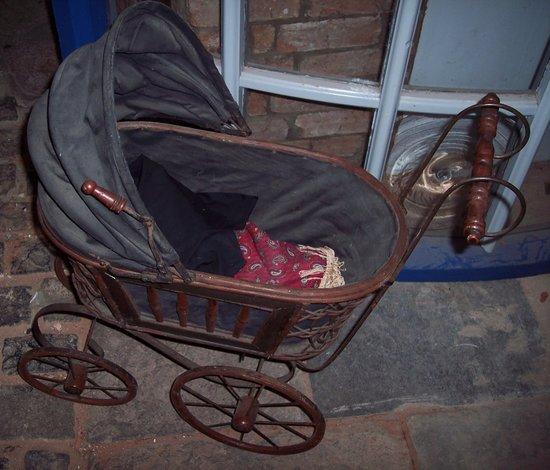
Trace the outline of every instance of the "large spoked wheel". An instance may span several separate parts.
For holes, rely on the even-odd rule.
[[[118,405],[129,402],[135,397],[137,390],[137,383],[131,374],[115,364],[96,355],[77,350],[52,347],[43,347],[30,350],[23,355],[18,364],[18,372],[25,381],[35,388],[47,394],[63,399],[84,404],[106,406]]]
[[[313,402],[291,386],[258,372],[237,368],[212,366],[198,368],[184,373],[177,377],[172,386],[170,394],[171,401],[178,414],[195,429],[216,440],[235,447],[254,452],[268,454],[292,454],[306,451],[319,443],[324,435],[325,421],[321,413]]]

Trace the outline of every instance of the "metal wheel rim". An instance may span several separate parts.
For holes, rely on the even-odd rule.
[[[49,395],[62,399],[84,404],[103,406],[111,406],[123,404],[132,400],[135,396],[137,392],[137,383],[133,376],[119,366],[101,357],[77,350],[53,347],[44,347],[30,350],[21,356],[18,365],[18,371],[20,376],[31,386]],[[30,372],[28,368],[28,363],[39,358],[49,358],[57,358],[62,357],[68,359],[72,359],[92,365],[100,368],[119,379],[126,387],[126,393],[120,397],[109,397],[106,393],[106,398],[102,399],[70,394],[61,390],[56,389],[56,384],[52,387],[47,386],[37,378],[37,374]],[[63,371],[63,364],[49,364]],[[109,391],[110,387],[102,387]]]
[[[273,378],[258,372],[238,368],[209,366],[199,368],[183,373],[175,379],[170,391],[170,397],[172,404],[180,417],[197,430],[219,442],[245,450],[257,453],[276,455],[283,455],[299,453],[313,448],[322,440],[325,429],[325,420],[315,404],[304,395],[292,387]],[[289,400],[289,406],[294,406],[298,408],[309,418],[313,432],[304,442],[297,444],[277,446],[267,445],[259,445],[239,440],[218,432],[195,417],[183,402],[181,392],[183,385],[196,379],[208,380],[207,376],[215,376],[230,379],[244,380],[253,383],[252,387],[262,385],[270,392]]]

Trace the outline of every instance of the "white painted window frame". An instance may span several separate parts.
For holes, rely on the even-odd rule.
[[[245,18],[246,0],[222,0],[222,60],[221,69],[229,90],[242,109],[243,93],[246,89],[319,102],[374,109],[374,117],[364,165],[365,169],[378,178],[382,176],[389,151],[395,119],[398,112],[409,112],[442,115],[454,114],[479,100],[483,94],[466,92],[434,91],[427,89],[404,89],[403,84],[422,0],[399,0],[397,3],[380,84],[357,80],[331,79],[263,69],[244,64]],[[546,86],[550,73],[548,67],[538,90],[521,93],[499,93],[501,101],[516,108],[531,119],[531,137],[528,144],[508,165],[505,178],[517,187],[521,186],[550,120],[550,87]],[[508,217],[508,207],[513,201],[514,197],[510,190],[502,190],[503,200],[494,203],[489,214],[488,231],[498,231],[503,227]],[[484,245],[489,252],[494,244]]]

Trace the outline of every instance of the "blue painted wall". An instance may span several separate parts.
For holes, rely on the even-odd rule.
[[[109,23],[108,18],[108,0],[51,0],[58,37],[60,54],[63,59],[74,50],[83,45],[97,40],[105,31]]]

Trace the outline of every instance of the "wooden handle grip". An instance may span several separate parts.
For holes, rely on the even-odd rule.
[[[478,119],[477,124],[478,133],[479,137],[477,142],[475,158],[472,171],[472,177],[492,176],[494,152],[493,141],[496,135],[498,122],[498,108],[483,108]],[[487,182],[476,182],[471,185],[468,198],[466,216],[464,226],[464,235],[468,244],[479,244],[481,240],[485,235],[486,226],[485,218],[489,205],[491,183]],[[499,104],[500,101],[497,95],[493,93],[489,93],[479,102],[482,104]]]
[[[127,201],[125,198],[97,185],[95,181],[91,180],[87,180],[82,184],[81,190],[84,194],[93,196],[93,197],[110,210],[118,214],[126,208]]]

